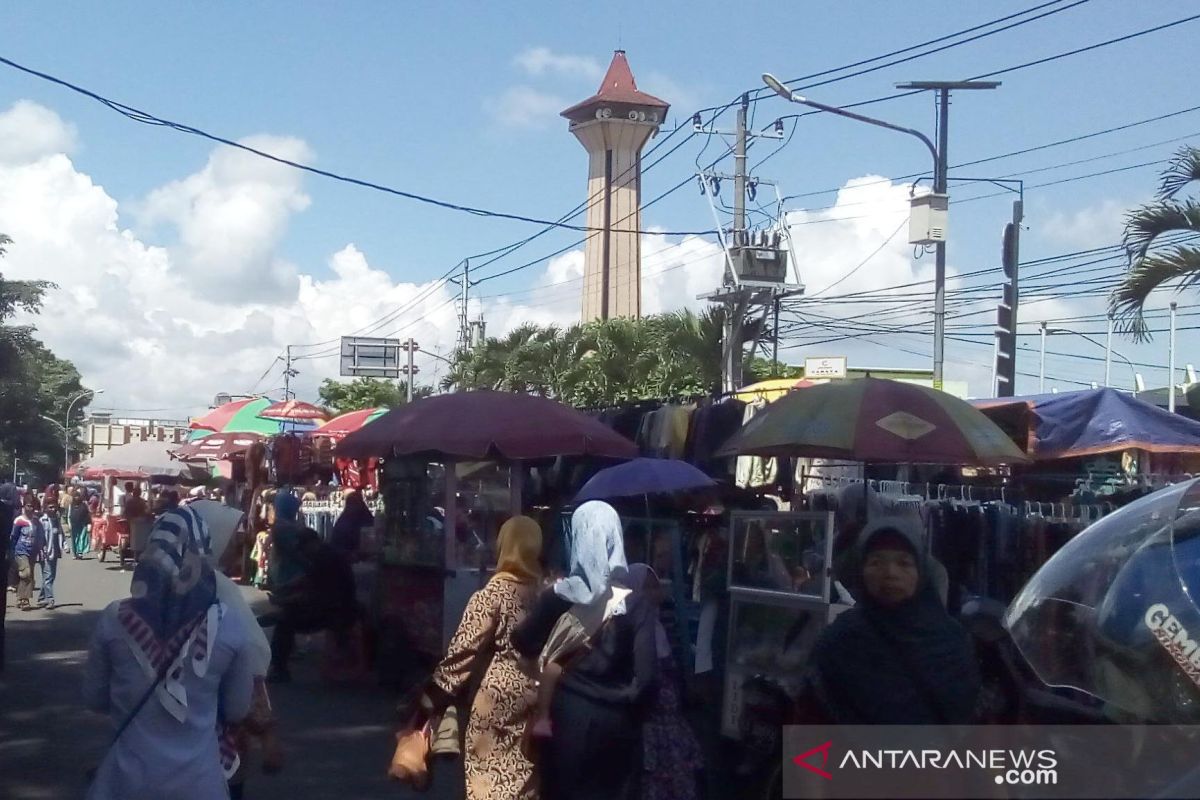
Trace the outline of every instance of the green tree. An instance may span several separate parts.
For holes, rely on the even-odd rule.
[[[393,381],[381,379],[360,377],[348,382],[325,379],[317,390],[321,404],[338,414],[369,408],[392,408],[406,403],[407,385],[404,381]],[[432,393],[432,386],[414,386],[414,398],[426,397]]]
[[[477,389],[482,388],[534,393],[555,398],[576,406],[593,406],[642,399],[707,394],[720,388],[723,310],[716,306],[699,315],[686,311],[655,315],[637,320],[618,318],[565,328],[522,325],[501,339],[490,338],[469,351],[458,352],[442,388]]]
[[[44,483],[58,479],[63,467],[63,427],[68,404],[84,390],[77,369],[68,361],[58,358],[35,338],[33,325],[13,325],[8,322],[19,310],[33,315],[40,311],[44,294],[55,286],[48,281],[10,281],[0,275],[0,463],[1,475],[11,476],[14,456],[36,482]],[[74,428],[82,418],[87,402],[86,398],[74,406],[70,428]],[[0,234],[0,257],[11,242],[10,237]]]
[[[1180,197],[1185,189],[1200,181],[1200,148],[1188,146],[1179,150],[1162,174],[1154,201],[1131,211],[1127,216],[1123,242],[1130,258],[1128,273],[1110,297],[1110,309],[1125,330],[1141,341],[1148,339],[1149,334],[1144,315],[1144,306],[1153,291],[1162,285],[1177,281],[1179,290],[1195,287],[1200,280],[1200,248],[1191,243],[1195,236],[1161,243],[1162,236],[1200,234],[1200,204],[1195,197]]]

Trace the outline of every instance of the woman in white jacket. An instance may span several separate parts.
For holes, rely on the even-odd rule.
[[[115,726],[115,738],[89,786],[88,800],[163,798],[207,800],[229,796],[218,739],[218,724],[240,721],[251,709],[254,686],[255,653],[251,638],[254,631],[233,607],[220,599],[217,576],[209,560],[212,549],[205,520],[193,509],[182,507],[163,514],[154,524],[144,553],[134,572],[130,597],[110,604],[102,613],[91,644],[83,681],[84,700],[92,710],[108,713]]]

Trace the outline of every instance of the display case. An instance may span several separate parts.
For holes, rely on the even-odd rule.
[[[831,570],[833,535],[833,514],[829,512],[734,512],[731,522],[729,560],[730,615],[728,649],[724,682],[722,734],[741,739],[744,709],[756,687],[769,686],[794,698],[797,693],[815,641],[830,619]]]

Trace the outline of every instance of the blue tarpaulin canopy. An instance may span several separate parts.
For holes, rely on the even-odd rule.
[[[1200,423],[1137,399],[1131,395],[1109,388],[1082,391],[974,401],[974,405],[1011,432],[1014,427],[1027,427],[1026,431],[1017,431],[1018,444],[1023,444],[1028,454],[1038,460],[1086,456],[1135,449],[1158,453],[1200,453]]]

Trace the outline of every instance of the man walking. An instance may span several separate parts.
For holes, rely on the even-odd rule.
[[[63,554],[65,533],[63,528],[57,493],[47,493],[40,519],[43,534],[41,552],[38,560],[41,562],[42,584],[39,594],[39,603],[51,610],[55,608],[54,586],[59,560]]]

